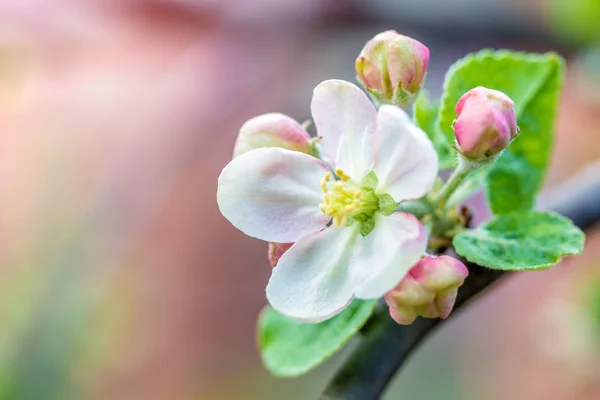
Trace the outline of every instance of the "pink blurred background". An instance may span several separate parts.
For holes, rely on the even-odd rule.
[[[255,319],[265,302],[264,287],[270,273],[265,244],[242,235],[219,214],[215,198],[217,174],[229,160],[237,131],[244,121],[260,113],[280,111],[302,120],[309,117],[308,105],[313,87],[326,78],[353,79],[353,61],[365,41],[381,30],[395,29],[425,42],[433,52],[427,87],[438,95],[446,68],[458,57],[482,47],[506,47],[536,51],[557,49],[571,62],[562,103],[557,140],[548,186],[555,187],[589,163],[600,158],[600,101],[593,87],[600,87],[600,64],[582,64],[578,55],[594,41],[575,42],[562,36],[548,15],[549,1],[452,0],[377,1],[295,0],[129,1],[7,0],[0,4],[0,335],[0,399],[120,399],[295,400],[316,398],[343,357],[337,357],[310,375],[296,380],[276,380],[263,370],[254,342]],[[567,307],[578,307],[581,289],[597,264],[599,236],[591,235],[586,255],[546,272],[514,274],[451,321],[419,350],[388,393],[387,399],[600,399],[600,379],[585,372],[600,368],[600,357],[585,357],[597,343],[578,339],[579,325]]]

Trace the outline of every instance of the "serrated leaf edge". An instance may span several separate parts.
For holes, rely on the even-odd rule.
[[[459,69],[472,62],[482,62],[486,59],[491,59],[495,61],[501,61],[505,59],[511,59],[518,62],[544,62],[553,61],[557,63],[560,75],[564,78],[564,69],[565,61],[557,52],[535,53],[516,51],[505,49],[498,49],[486,48],[473,53],[468,54],[453,63],[449,68],[445,75],[442,94],[440,98],[440,107],[435,125],[440,129],[442,122],[443,109],[448,91],[451,77]],[[520,114],[520,110],[527,108],[519,104],[516,111],[518,120]],[[444,130],[442,128],[442,134],[450,144],[454,141],[449,139]],[[529,102],[534,97],[535,93],[531,96]],[[543,79],[546,79],[548,75],[544,75]]]
[[[524,271],[543,270],[548,269],[562,261],[565,257],[580,255],[584,249],[585,243],[585,233],[578,228],[571,220],[557,213],[550,211],[529,211],[526,213],[546,214],[563,220],[578,230],[581,237],[581,249],[577,252],[567,252],[561,255],[555,262],[526,267],[521,267],[505,268],[486,265],[478,260],[476,256],[474,257],[462,254],[457,247],[455,243],[456,239],[467,232],[482,228],[490,224],[493,220],[486,223],[474,229],[469,229],[462,232],[455,236],[453,240],[453,246],[455,251],[464,258],[470,262],[482,267],[496,270],[517,271]],[[498,218],[504,218],[510,215],[508,213],[503,215],[496,217]]]

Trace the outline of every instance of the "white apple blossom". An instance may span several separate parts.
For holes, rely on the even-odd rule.
[[[278,261],[267,286],[266,293],[271,306],[283,314],[299,320],[317,322],[330,318],[344,309],[353,298],[368,299],[379,298],[396,286],[425,252],[427,239],[421,223],[411,214],[393,211],[398,202],[422,197],[430,190],[438,171],[437,156],[431,142],[424,132],[413,124],[405,112],[396,106],[383,105],[378,112],[363,92],[353,84],[338,80],[328,80],[315,87],[311,107],[312,115],[321,141],[324,154],[333,167],[333,172],[325,162],[306,154],[279,148],[264,148],[253,150],[234,159],[226,166],[219,177],[217,198],[221,212],[233,225],[248,235],[267,241],[281,243],[295,242]]]

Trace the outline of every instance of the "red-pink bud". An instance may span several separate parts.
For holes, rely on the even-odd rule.
[[[270,264],[274,268],[283,254],[294,244],[292,243],[278,243],[270,242],[268,250],[268,256]]]
[[[362,83],[367,91],[379,102],[385,104],[393,104],[404,107],[412,104],[423,84],[427,73],[430,53],[428,48],[418,41],[391,30],[379,34],[374,37],[365,45],[357,59],[355,65],[358,80]]]
[[[234,147],[234,158],[249,151],[265,147],[277,147],[309,154],[311,150],[310,142],[311,138],[304,128],[295,120],[283,114],[277,113],[270,113],[255,117],[247,121],[241,128]]]
[[[519,132],[514,109],[514,102],[505,94],[499,91],[482,87],[477,87],[464,94],[455,106],[457,117],[453,125],[459,152],[469,159],[480,160],[491,157],[499,153],[507,147]]]
[[[441,256],[437,257],[429,256],[420,260],[403,279],[396,288],[385,295],[385,300],[389,307],[391,317],[399,324],[406,325],[410,324],[419,316],[427,318],[438,318],[447,319],[454,305],[458,290],[468,275],[468,270],[462,262],[450,256]]]

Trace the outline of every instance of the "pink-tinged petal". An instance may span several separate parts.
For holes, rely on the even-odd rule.
[[[355,65],[355,69],[358,77],[360,81],[364,84],[367,89],[375,91],[382,92],[385,90],[382,80],[380,71],[376,64],[373,63],[364,57],[359,57],[356,61]]]
[[[403,110],[395,106],[383,105],[379,110],[373,144],[374,163],[373,168],[379,180],[378,194],[388,194],[398,202],[405,200],[420,198],[430,190],[438,174],[438,161],[437,154],[430,140],[424,132],[414,124]]]
[[[374,55],[373,51],[382,43],[390,42],[397,38],[402,36],[397,31],[393,30],[389,30],[387,31],[381,32],[376,35],[370,40],[367,43],[361,52],[361,54],[370,55]]]
[[[310,136],[302,126],[296,121],[290,117],[279,113],[268,113],[253,118],[247,121],[241,128],[235,144],[233,156],[236,157],[247,152],[260,148],[269,147],[277,147],[309,154],[311,150],[310,142]]]
[[[423,84],[427,73],[430,55],[429,49],[424,45],[418,41],[402,35],[401,38],[396,40],[390,44],[388,67],[391,82],[394,88],[401,87],[410,93],[417,93]]]
[[[362,83],[367,91],[381,104],[392,104],[403,107],[408,107],[413,103],[425,80],[429,61],[429,49],[421,43],[409,37],[401,35],[394,31],[386,31],[375,36],[367,43],[356,60],[355,65],[358,80]]]
[[[352,254],[353,245],[359,233],[357,224],[351,227],[330,227],[320,232],[307,235],[296,242],[280,259],[273,271],[266,290],[268,300],[272,307],[279,312],[294,319],[309,322],[321,322],[341,312],[353,300],[353,287],[349,274],[348,268]]]
[[[371,167],[372,162],[370,146],[376,119],[376,109],[365,94],[356,85],[340,80],[328,80],[318,85],[314,90],[311,106],[311,111],[317,130],[317,134],[322,137],[322,144],[326,156],[335,161],[336,167],[342,168],[346,174],[356,180],[360,180]]]
[[[445,255],[439,256],[429,256],[423,259],[411,270],[411,274],[417,282],[428,290],[433,292],[442,291],[450,287],[460,286],[468,276],[469,272],[466,266],[459,260],[453,257]]]
[[[268,249],[268,257],[270,265],[274,268],[277,264],[279,260],[283,255],[294,243],[278,243],[270,242]]]
[[[361,299],[372,299],[381,297],[395,287],[419,260],[425,251],[427,243],[427,237],[421,224],[414,215],[406,213],[395,213],[389,216],[378,213],[375,216],[375,225],[373,231],[366,236],[357,238],[354,255],[351,267],[351,273],[355,296]]]
[[[460,261],[452,257],[443,255],[438,257],[428,256],[421,259],[402,280],[396,287],[385,295],[386,302],[390,308],[390,314],[395,321],[402,325],[411,324],[418,315],[427,318],[439,318],[446,319],[452,310],[456,299],[459,287],[463,284],[469,272],[465,265]]]
[[[330,218],[322,213],[319,208],[323,193],[320,187],[320,181],[328,170],[324,163],[315,158],[299,152],[276,148],[261,148],[244,154],[232,160],[223,170],[218,181],[217,199],[221,213],[236,227],[248,235],[266,241],[282,243],[293,242],[305,235],[322,229],[328,222]]]
[[[435,295],[431,293],[426,289],[420,285],[418,281],[409,272],[394,289],[386,294],[384,298],[389,307],[390,315],[398,324],[405,325],[411,324],[417,317],[426,313],[431,313],[431,309],[435,300]]]
[[[410,271],[410,275],[417,281],[422,288],[426,290],[434,296],[434,300],[431,305],[429,313],[423,313],[423,316],[430,318],[437,317],[444,319],[448,317],[454,305],[457,295],[458,288],[463,284],[469,273],[468,269],[462,262],[455,258],[445,255],[437,257],[429,256],[424,258]]]
[[[458,151],[469,159],[479,160],[494,156],[504,150],[509,145],[519,132],[514,109],[514,102],[505,94],[496,90],[481,87],[477,87],[464,94],[455,106],[457,119],[454,123],[454,128]]]

